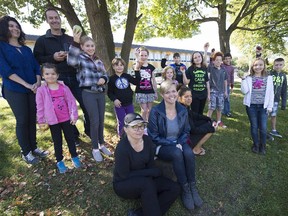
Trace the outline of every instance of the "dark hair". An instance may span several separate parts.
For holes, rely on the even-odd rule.
[[[217,56],[221,56],[221,57],[223,61],[223,53],[221,52],[216,52],[213,56],[213,58],[214,62]]]
[[[179,86],[177,88],[178,92],[178,96],[181,97],[188,91],[192,92],[190,88],[182,84],[180,85],[179,83]]]
[[[43,63],[41,69],[41,71],[43,76],[44,69],[53,69],[56,73],[57,74],[59,75],[59,73],[55,64],[51,63]]]
[[[284,63],[284,59],[282,58],[277,58],[273,61],[276,62],[282,62],[283,61]]]
[[[12,21],[16,23],[19,27],[20,31],[20,35],[18,39],[18,41],[20,45],[24,45],[25,43],[25,34],[22,29],[20,24],[19,23],[15,18],[8,16],[4,16],[0,18],[0,41],[3,41],[8,43],[11,36],[11,34],[9,28],[9,21]]]
[[[47,21],[47,12],[50,11],[54,11],[58,14],[59,18],[60,16],[57,10],[56,9],[51,7],[52,8],[47,8],[44,13],[45,18]]]
[[[195,66],[194,59],[193,58],[196,53],[199,53],[200,54],[202,58],[201,67],[206,67],[204,60],[203,54],[200,52],[198,51],[196,51],[192,53],[191,58],[191,63],[194,67]]]
[[[224,55],[224,59],[225,57],[229,57],[232,58],[232,55],[229,53],[225,53]]]
[[[177,52],[173,54],[173,58],[180,57],[180,54]]]
[[[213,48],[212,47],[211,52],[215,52],[215,48]]]

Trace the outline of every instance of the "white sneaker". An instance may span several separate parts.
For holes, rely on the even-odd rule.
[[[103,145],[101,145],[99,149],[99,151],[100,149],[102,153],[108,156],[111,156],[112,154],[109,149],[108,149]]]
[[[37,148],[33,151],[33,155],[36,156],[43,158],[47,156],[48,156],[49,152],[47,151],[42,150],[38,148]]]
[[[33,155],[31,151],[25,156],[22,154],[22,157],[25,162],[29,164],[35,164],[39,162],[39,160],[35,157]]]
[[[96,162],[102,162],[103,160],[103,158],[99,150],[100,149],[93,149],[92,152],[93,158],[94,158]]]

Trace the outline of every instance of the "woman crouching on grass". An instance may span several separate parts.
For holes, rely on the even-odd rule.
[[[125,115],[124,122],[124,128],[125,134],[118,144],[115,151],[115,165],[113,181],[114,192],[119,196],[128,199],[135,199],[140,198],[141,200],[142,208],[135,210],[129,210],[128,215],[160,216],[165,214],[177,198],[180,192],[178,184],[162,176],[160,170],[154,167],[154,154],[155,150],[154,145],[150,138],[146,135],[143,134],[147,124],[139,114],[133,113]]]
[[[217,126],[216,122],[213,122],[209,117],[193,112],[190,106],[192,102],[192,96],[191,89],[185,86],[181,86],[179,90],[178,91],[178,97],[179,95],[178,101],[187,108],[190,128],[190,143],[192,148],[195,155],[205,155],[205,149],[202,148],[202,146],[212,135],[216,130]]]
[[[188,114],[186,108],[179,103],[177,101],[178,94],[176,88],[176,84],[170,80],[166,80],[160,84],[160,93],[163,98],[162,102],[158,105],[153,107],[149,116],[148,133],[152,140],[157,145],[156,154],[159,159],[172,162],[174,171],[178,181],[182,189],[182,201],[184,206],[189,210],[194,209],[194,206],[199,207],[203,204],[203,202],[198,193],[196,188],[195,169],[195,157],[190,147],[187,143],[187,141],[190,129],[188,119]]]

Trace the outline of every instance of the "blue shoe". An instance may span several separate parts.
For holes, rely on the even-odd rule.
[[[75,168],[80,168],[81,166],[81,162],[78,156],[74,157],[72,159],[73,164]]]
[[[57,166],[60,173],[64,173],[69,169],[64,165],[66,164],[62,161],[58,162],[57,161]]]
[[[22,154],[22,157],[24,161],[28,164],[35,164],[39,162],[38,158],[34,157],[31,151],[25,156]]]

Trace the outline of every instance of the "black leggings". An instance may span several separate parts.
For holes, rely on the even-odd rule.
[[[64,136],[66,141],[72,158],[78,156],[77,151],[76,153],[75,138],[73,132],[73,125],[70,124],[70,121],[66,121],[66,122],[59,123],[55,125],[50,125],[50,130],[54,144],[54,149],[57,162],[61,161],[63,158],[62,130],[63,130]]]
[[[115,193],[119,196],[123,198],[129,199],[133,199],[140,198],[142,206],[142,214],[145,216],[157,216],[164,215],[177,198],[180,192],[179,184],[167,178],[161,176],[156,178],[148,177],[132,177],[126,180],[119,182],[113,183]]]
[[[207,98],[201,99],[197,98],[193,98],[191,106],[191,109],[192,111],[201,115],[203,115],[203,113],[205,106]]]

